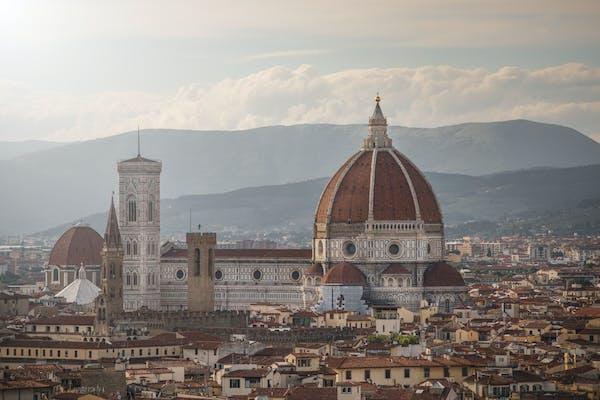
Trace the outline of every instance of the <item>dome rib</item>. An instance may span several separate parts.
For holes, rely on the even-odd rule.
[[[374,205],[373,220],[416,220],[417,216],[416,207],[410,182],[401,165],[393,156],[389,151],[381,151],[377,160],[378,171],[375,177],[375,189],[373,200]]]
[[[416,196],[419,206],[421,217],[426,223],[442,223],[442,216],[438,202],[432,187],[423,174],[409,159],[397,150],[394,148],[394,152],[398,159],[401,160],[409,176],[415,191]]]
[[[315,219],[317,223],[324,223],[329,222],[332,209],[333,200],[338,190],[339,186],[347,171],[354,162],[360,155],[363,151],[359,151],[347,160],[336,172],[325,187],[318,204]]]
[[[367,220],[368,216],[372,151],[363,151],[350,167],[341,179],[339,186],[335,194],[331,205],[330,222],[340,222],[344,223],[351,222],[363,222]]]

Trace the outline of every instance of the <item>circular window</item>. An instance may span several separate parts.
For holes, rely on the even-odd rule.
[[[262,277],[262,272],[259,270],[255,270],[253,273],[253,278],[256,280],[260,280]]]
[[[215,279],[220,280],[223,278],[223,272],[221,270],[217,270],[215,273]]]
[[[176,277],[178,280],[182,280],[184,278],[185,274],[183,270],[182,269],[178,269],[176,272]]]
[[[293,271],[291,274],[291,278],[296,281],[300,279],[300,272],[298,271]]]
[[[398,244],[394,243],[393,242],[388,248],[389,253],[394,256],[398,255],[400,251],[400,248]]]
[[[346,242],[344,245],[344,252],[346,256],[351,256],[355,255],[356,251],[356,245],[352,242]]]

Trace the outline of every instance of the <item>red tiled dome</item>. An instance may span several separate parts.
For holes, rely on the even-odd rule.
[[[451,286],[465,286],[465,283],[460,273],[453,267],[445,262],[438,262],[430,265],[425,271],[423,277],[423,286],[426,287]]]
[[[50,265],[62,266],[71,265],[101,265],[101,253],[104,242],[101,236],[94,230],[87,226],[73,226],[62,235],[55,244],[50,255],[48,263]]]
[[[406,275],[411,273],[401,264],[399,263],[391,263],[382,273],[382,275]]]
[[[312,275],[323,276],[323,268],[321,263],[314,263],[305,271],[305,275]]]
[[[358,268],[347,262],[343,262],[335,265],[329,270],[323,279],[323,284],[327,284],[351,286],[361,286],[366,284],[366,280],[364,275]]]
[[[403,155],[392,147],[385,148],[363,149],[351,157],[333,176],[326,186],[318,205],[316,213],[315,223],[354,223],[367,221],[372,211],[372,221],[414,221],[420,219],[427,223],[443,223],[439,206],[432,188],[418,168]]]

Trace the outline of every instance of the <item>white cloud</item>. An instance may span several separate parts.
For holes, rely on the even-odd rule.
[[[566,64],[542,69],[529,69],[505,67],[492,71],[480,68],[465,69],[448,66],[426,66],[417,68],[353,69],[324,75],[307,64],[296,68],[274,67],[237,79],[228,79],[206,86],[192,84],[181,87],[174,95],[166,96],[145,93],[115,92],[80,97],[62,93],[36,93],[20,85],[0,82],[0,137],[16,139],[14,132],[29,137],[42,137],[65,140],[105,136],[134,129],[138,123],[147,128],[215,129],[242,129],[268,125],[324,122],[339,123],[365,123],[372,108],[372,98],[378,90],[383,98],[382,106],[392,124],[427,127],[474,121],[485,121],[524,118],[567,125],[591,134],[600,131],[600,69],[579,64]]]

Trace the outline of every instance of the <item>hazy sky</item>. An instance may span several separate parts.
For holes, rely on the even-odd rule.
[[[65,141],[101,137],[135,129],[138,123],[144,128],[236,129],[281,123],[288,124],[308,122],[365,123],[375,91],[381,92],[384,110],[394,125],[431,126],[464,122],[524,118],[567,125],[590,135],[600,134],[600,1],[506,1],[364,1],[122,1],[0,1],[0,140],[45,139]]]

